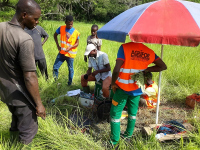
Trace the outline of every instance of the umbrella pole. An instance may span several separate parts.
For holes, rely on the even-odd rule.
[[[160,98],[161,84],[161,79],[162,71],[160,71],[159,74],[159,78],[158,91],[157,101],[156,110],[156,126],[158,123],[158,116],[159,110]],[[162,45],[161,48],[161,59],[163,59],[163,49],[164,45]]]

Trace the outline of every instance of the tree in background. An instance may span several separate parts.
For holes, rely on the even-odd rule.
[[[79,21],[92,21],[107,22],[122,12],[132,7],[145,3],[153,1],[154,0],[34,0],[41,6],[42,12],[42,19],[55,20],[63,20],[66,15],[73,15],[76,20]],[[11,16],[13,16],[15,11],[15,6],[18,1],[19,0],[0,0],[0,21],[9,20],[11,19]],[[195,2],[200,3],[200,0],[188,0]]]
[[[76,20],[83,21],[90,21],[94,20],[103,22],[107,22],[108,21],[127,9],[136,5],[141,4],[141,0],[34,0],[41,6],[42,12],[42,18],[44,19],[57,20],[63,20],[64,16],[69,15],[73,15]],[[3,11],[4,13],[4,19],[2,20],[9,20],[9,15],[11,16],[13,15],[15,6],[18,1],[19,0],[0,0],[0,6],[1,15]],[[9,12],[8,15],[5,15],[5,12]]]
[[[0,21],[6,21],[11,19],[15,13],[15,6],[18,1],[16,0],[0,0]]]
[[[59,20],[65,15],[59,12],[60,11],[59,6],[59,0],[34,0],[40,5],[42,13],[41,14],[41,18],[43,19],[58,20]]]
[[[2,10],[6,8],[7,7],[9,7],[15,9],[15,6],[16,2],[15,2],[16,1],[12,2],[9,0],[0,0],[0,10]],[[14,3],[14,6],[13,4]]]

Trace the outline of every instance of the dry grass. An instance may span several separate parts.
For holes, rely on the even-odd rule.
[[[159,124],[165,122],[165,121],[176,120],[182,122],[187,122],[188,120],[189,117],[190,119],[193,113],[193,109],[191,109],[187,106],[184,104],[164,103],[165,102],[161,103],[159,111]],[[85,107],[84,113],[85,111],[84,115],[91,119],[93,123],[91,127],[92,133],[95,136],[104,141],[104,140],[109,139],[110,127],[110,123],[109,123],[105,120],[102,121],[98,120],[97,116],[96,115],[91,109],[86,109]],[[148,124],[155,124],[156,120],[156,108],[152,109],[148,109],[143,107],[140,107],[138,110],[136,121],[135,128],[134,132],[141,132],[144,126],[145,127],[150,125]],[[126,130],[127,122],[127,118],[121,120],[121,132],[123,132]],[[93,112],[93,116],[92,114]]]

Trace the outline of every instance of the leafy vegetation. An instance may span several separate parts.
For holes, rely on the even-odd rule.
[[[90,21],[107,22],[122,12],[134,6],[135,6],[153,1],[154,0],[35,0],[40,6],[42,10],[42,19],[49,20],[63,20],[63,18],[67,15],[73,15],[76,20],[79,21]],[[0,0],[0,18],[4,20],[8,20],[13,16],[13,11],[18,0]],[[10,12],[9,13],[9,14],[4,15],[5,11],[11,11],[12,9],[12,13]],[[200,0],[189,0],[191,1],[199,3],[200,1]]]

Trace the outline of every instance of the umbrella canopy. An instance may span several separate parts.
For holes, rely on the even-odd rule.
[[[147,43],[162,44],[161,51],[161,60],[163,55],[163,45],[169,45],[192,46],[198,46],[200,41],[200,4],[186,1],[178,0],[160,0],[133,7],[124,12],[117,16],[106,24],[100,29],[97,32],[98,38],[105,39],[120,42],[125,42],[127,34],[128,34],[132,42],[136,42]],[[158,116],[159,108],[161,80],[161,76],[162,72],[160,72],[159,75],[158,97],[157,101],[156,116],[156,125],[158,122]]]
[[[125,42],[127,34],[132,41],[137,42],[148,43],[165,44],[172,45],[191,46],[195,46],[199,45],[200,37],[200,4],[186,1],[178,0],[160,0],[133,7],[133,8],[129,9],[117,16],[106,24],[100,29],[98,30],[97,34],[99,38],[115,41],[121,42]]]

